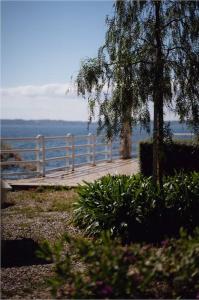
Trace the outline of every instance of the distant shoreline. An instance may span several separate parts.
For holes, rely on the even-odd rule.
[[[41,122],[39,123],[50,122],[57,122],[61,123],[59,122],[68,123],[89,123],[89,121],[85,121],[77,120],[76,121],[62,120],[56,119],[58,120],[50,119],[27,119],[29,120],[23,119],[0,119],[0,122],[4,123],[9,122],[15,123],[13,122],[17,123],[28,122],[36,123]],[[167,120],[164,122],[168,123],[169,122],[176,123],[180,123],[179,121],[175,120]],[[90,123],[92,124],[97,124],[97,121],[93,122]],[[153,123],[153,120],[149,121],[152,123]],[[180,124],[184,124],[186,123],[182,123]]]
[[[72,123],[88,123],[88,121],[79,121],[81,120],[73,121],[61,120],[57,119],[59,120],[45,119],[31,119],[27,120],[23,119],[0,119],[0,122],[6,123],[7,122],[18,123],[27,122],[31,122],[33,123],[38,122],[42,123],[40,122],[55,122]],[[92,122],[94,124],[98,122]]]

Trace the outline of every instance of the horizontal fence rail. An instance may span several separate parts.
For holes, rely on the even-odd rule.
[[[74,135],[69,133],[61,136],[47,136],[39,135],[35,137],[1,138],[1,145],[6,145],[0,150],[1,164],[0,162],[1,170],[1,176],[4,178],[13,177],[18,178],[21,176],[27,176],[31,177],[36,176],[46,176],[46,174],[61,170],[67,172],[73,171],[78,167],[84,165],[91,165],[95,166],[97,162],[103,161],[107,161],[111,162],[114,158],[120,157],[119,149],[120,147],[120,141],[118,138],[113,141],[106,141],[105,136],[101,135],[97,136],[93,134],[83,135]],[[181,133],[174,133],[174,137],[184,136],[191,137],[195,136],[191,133],[183,132]]]
[[[76,167],[88,164],[95,166],[97,162],[104,161],[112,162],[113,157],[119,157],[119,142],[114,141],[114,150],[112,140],[106,141],[105,136],[97,136],[93,134],[78,136],[68,134],[65,136],[48,136],[38,135],[37,137],[29,138],[2,138],[0,143],[5,145],[0,152],[1,158],[0,167],[5,171],[1,172],[3,178],[14,176],[26,175],[33,176],[41,176],[45,177],[47,173],[63,170],[67,172],[74,171]],[[52,163],[55,161],[63,161],[63,165],[55,167],[48,167],[48,163]],[[32,158],[27,159],[21,158],[20,153],[24,153],[28,155],[32,154]],[[13,143],[22,142],[21,148],[17,144],[17,148],[13,148]],[[31,142],[35,144],[28,148],[26,142]],[[11,154],[11,158],[3,159],[3,156]],[[63,144],[61,145],[55,145],[57,139]],[[5,172],[8,168],[12,168],[11,172]],[[10,144],[6,147],[8,141],[12,143],[12,147]],[[20,173],[19,171],[19,167],[24,168]],[[99,155],[104,158],[100,160]],[[55,151],[55,155],[51,154]],[[84,161],[79,162],[84,159]]]

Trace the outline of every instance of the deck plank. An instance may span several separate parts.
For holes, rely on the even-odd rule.
[[[74,172],[70,171],[67,174],[66,171],[60,171],[48,174],[46,177],[39,177],[23,179],[13,180],[11,179],[6,181],[13,187],[26,187],[49,186],[60,186],[75,187],[84,182],[84,181],[91,182],[105,175],[109,174],[113,175],[117,174],[121,174],[130,175],[139,172],[139,166],[138,159],[129,159],[125,160],[119,159],[112,162],[103,162],[99,163],[95,166],[91,166],[89,165],[76,168]]]

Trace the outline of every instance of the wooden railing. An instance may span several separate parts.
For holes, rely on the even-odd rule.
[[[6,154],[31,153],[34,159],[7,160],[1,161],[0,166],[5,169],[10,166],[26,166],[24,167],[32,166],[32,171],[25,169],[24,171],[20,171],[2,172],[2,177],[26,175],[37,176],[44,176],[48,173],[61,170],[74,171],[76,167],[86,164],[90,164],[94,166],[100,161],[107,161],[111,162],[116,153],[119,155],[119,146],[115,147],[119,142],[114,142],[114,150],[112,141],[106,142],[105,137],[92,134],[78,136],[70,134],[65,135],[67,136],[48,136],[38,135],[37,137],[3,138],[1,139],[1,143],[7,144],[9,140],[12,144],[15,142],[22,142],[26,144],[34,143],[34,147],[29,148],[27,147],[22,147],[14,148],[13,146],[0,152],[1,156]],[[61,160],[66,161],[64,166],[52,168],[47,168],[47,164],[54,161],[58,161]],[[50,142],[56,140],[60,140],[65,145],[50,146],[46,145]],[[60,156],[46,155],[50,152],[61,151],[59,150],[65,151],[64,155]],[[81,163],[76,160],[81,157],[82,158],[87,158],[86,162]],[[103,155],[105,159],[99,159],[99,155]],[[86,149],[86,152],[79,151],[79,149]],[[104,149],[98,149],[99,147]]]
[[[30,156],[34,159],[25,159],[21,158],[17,160],[16,159],[2,160],[0,164],[2,170],[1,175],[4,178],[15,176],[16,177],[28,175],[29,176],[46,176],[46,174],[61,170],[65,170],[67,172],[74,171],[76,167],[87,164],[95,166],[97,162],[104,161],[112,161],[113,157],[119,157],[119,141],[114,140],[114,142],[108,141],[107,143],[104,136],[97,136],[93,134],[75,136],[70,133],[64,136],[47,136],[39,135],[35,137],[5,138],[1,138],[1,143],[11,142],[11,147],[9,147],[0,151],[0,155],[2,156],[6,154],[14,154],[27,153],[31,153]],[[63,161],[65,165],[54,167],[49,167],[48,164],[55,161]],[[174,133],[174,136],[186,136],[193,137],[193,134],[189,133]],[[64,152],[64,155],[58,156],[48,155],[54,151],[60,151]],[[53,146],[49,146],[48,143],[57,140],[61,141],[63,145],[59,145],[56,141]],[[22,142],[24,144],[16,148],[12,144]],[[77,160],[80,158],[87,158],[87,160],[82,163]],[[104,156],[104,159],[99,160],[99,155]],[[16,166],[23,167],[16,171]],[[78,151],[86,148],[86,152]],[[12,167],[9,173],[8,171],[8,167]],[[83,141],[83,143],[79,143],[79,141]],[[102,148],[100,151],[99,147]]]

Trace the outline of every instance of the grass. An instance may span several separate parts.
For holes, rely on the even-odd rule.
[[[72,205],[76,198],[76,191],[73,189],[68,190],[63,188],[54,190],[53,188],[48,189],[36,189],[21,191],[17,191],[8,193],[8,198],[7,202],[15,205],[11,208],[12,213],[33,214],[41,213],[46,212],[51,212],[55,211],[60,212],[71,212]]]

